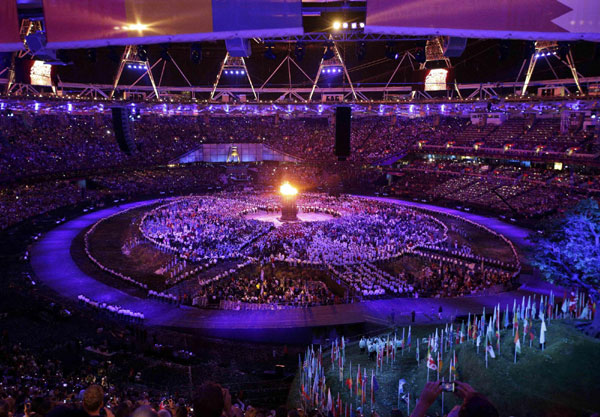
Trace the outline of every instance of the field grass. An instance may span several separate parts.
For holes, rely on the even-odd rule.
[[[540,326],[540,321],[534,323],[536,337],[532,347],[521,337],[522,353],[514,364],[514,343],[511,329],[502,330],[501,348],[495,359],[488,359],[488,366],[486,370],[483,342],[478,355],[472,342],[456,346],[458,380],[466,382],[485,395],[495,404],[501,416],[530,417],[554,417],[589,416],[591,412],[600,410],[600,380],[597,375],[600,368],[600,341],[590,338],[576,330],[570,322],[551,321],[548,326],[545,351],[541,351],[537,337]],[[389,416],[391,410],[398,405],[398,381],[402,378],[406,380],[405,392],[410,392],[411,411],[427,379],[427,369],[425,364],[426,346],[421,344],[420,362],[417,366],[415,351],[415,336],[425,337],[435,329],[429,326],[413,328],[412,349],[402,354],[398,351],[396,363],[384,364],[383,372],[376,374],[379,388],[375,395],[374,409],[383,417]],[[346,349],[346,366],[344,378],[348,377],[348,368],[351,360],[353,377],[355,382],[357,364],[361,364],[361,370],[366,366],[369,379],[366,412],[370,412],[370,376],[375,364],[365,354],[361,354],[357,344],[352,342]],[[326,371],[326,379],[334,397],[340,392],[344,404],[349,400],[349,390],[339,382],[338,370],[332,368],[328,349],[323,355]],[[448,412],[453,406],[459,403],[453,394],[445,393],[444,398],[444,413]],[[445,354],[440,377],[448,378],[450,354]],[[441,395],[429,411],[430,416],[441,415]],[[298,404],[298,389],[294,388],[290,394],[290,402]],[[403,401],[399,407],[406,416],[407,406]],[[436,372],[430,370],[430,381],[437,378]],[[355,409],[358,404],[354,396],[351,400]]]

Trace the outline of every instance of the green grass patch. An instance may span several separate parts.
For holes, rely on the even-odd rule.
[[[553,321],[549,323],[546,335],[546,347],[543,352],[538,345],[540,322],[536,321],[534,325],[536,337],[530,349],[528,340],[524,341],[521,333],[522,353],[514,364],[514,343],[511,329],[501,331],[501,345],[499,354],[494,343],[497,358],[488,360],[488,366],[486,370],[483,341],[478,354],[473,341],[456,346],[458,379],[470,384],[494,403],[502,416],[565,417],[587,415],[600,409],[600,380],[597,375],[600,368],[600,342],[585,335],[573,327],[572,323]],[[411,411],[427,379],[427,368],[425,364],[427,349],[426,344],[420,344],[420,361],[417,366],[415,350],[416,337],[427,337],[435,328],[431,326],[420,326],[413,329],[412,349],[403,355],[398,351],[395,363],[384,364],[383,371],[375,375],[380,386],[375,396],[374,408],[382,417],[389,416],[390,411],[398,405],[398,381],[402,378],[406,380],[405,392],[410,392]],[[351,360],[354,382],[358,364],[367,369],[369,380],[365,411],[370,412],[370,375],[376,364],[365,354],[361,354],[357,343],[352,343],[346,349],[346,368],[343,375],[348,378],[348,368]],[[340,393],[344,403],[351,401],[354,408],[360,405],[355,395],[350,399],[348,388],[339,381],[338,370],[331,367],[330,353],[328,348],[323,354],[327,383],[335,397]],[[444,413],[448,412],[453,406],[460,403],[453,394],[447,392],[444,396]],[[445,352],[443,359],[443,367],[439,376],[448,379],[451,352]],[[299,405],[299,387],[297,378],[290,394],[290,403]],[[441,395],[429,411],[430,415],[441,415]],[[430,370],[430,380],[437,380],[437,373]],[[402,402],[400,408],[406,414],[406,403]],[[401,328],[398,337],[402,334]]]

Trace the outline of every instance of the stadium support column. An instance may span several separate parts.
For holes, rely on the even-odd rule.
[[[143,57],[146,59],[140,59],[138,52],[138,47],[134,45],[129,45],[125,47],[115,79],[109,98],[112,99],[119,83],[126,65],[141,66],[146,70],[135,82],[127,87],[133,87],[146,75],[148,75],[150,81],[155,95],[158,100],[160,97],[153,77],[152,70],[162,59],[160,59],[151,67],[147,56]]]
[[[255,90],[249,73],[244,59],[243,57],[232,57],[228,51],[221,65],[218,73],[210,95],[210,100],[214,100],[222,75],[227,71],[231,71],[237,75],[245,75],[248,81],[255,100],[258,100],[257,94]],[[236,70],[239,73],[235,73]],[[239,72],[243,72],[240,74]]]
[[[526,93],[526,91],[530,82],[535,66],[537,62],[538,56],[539,55],[535,54],[531,56],[528,69],[526,75],[521,94],[523,97]]]
[[[345,64],[342,58],[338,48],[331,35],[328,42],[325,46],[324,52],[324,56],[320,62],[318,71],[312,87],[311,92],[307,101],[311,101],[318,82],[321,75],[324,69],[328,67],[341,67],[350,87],[353,96],[356,101],[357,99],[357,95],[351,80]],[[329,59],[325,59],[325,56],[329,48],[333,48],[333,56]]]
[[[580,93],[583,94],[583,91],[580,85],[579,80],[579,75],[576,69],[575,62],[573,58],[571,49],[569,46],[569,50],[566,56],[567,61],[567,65],[571,71],[572,75],[573,75],[573,79]]]

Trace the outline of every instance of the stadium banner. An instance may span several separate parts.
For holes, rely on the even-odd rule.
[[[17,5],[16,0],[4,0],[0,2],[0,52],[14,51],[24,48],[23,43],[19,35],[19,24],[17,12]]]
[[[461,37],[564,41],[569,40],[584,40],[600,41],[600,0],[463,0],[452,2],[445,0],[368,0],[365,33],[407,35],[440,35]]]
[[[301,8],[301,0],[101,0],[43,0],[48,43],[49,48],[72,48],[161,43],[275,36],[300,35],[303,33]]]

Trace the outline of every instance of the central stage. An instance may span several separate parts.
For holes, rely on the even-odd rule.
[[[490,308],[498,304],[512,303],[515,297],[519,299],[534,292],[543,293],[549,292],[545,283],[525,291],[521,290],[491,295],[484,295],[459,298],[405,298],[373,300],[360,303],[290,309],[277,311],[250,311],[212,310],[189,307],[179,307],[151,299],[138,297],[100,282],[79,269],[71,257],[70,248],[73,240],[80,232],[101,219],[127,209],[152,204],[155,200],[108,208],[84,214],[80,217],[66,222],[43,235],[34,245],[31,252],[31,263],[38,279],[62,297],[77,303],[77,296],[82,294],[99,301],[119,305],[134,311],[143,312],[146,318],[144,325],[157,326],[227,338],[259,341],[301,342],[310,341],[313,328],[366,323],[384,326],[390,325],[390,314],[394,312],[396,324],[410,323],[410,311],[416,311],[416,322],[422,324],[438,322],[437,311],[443,305],[443,320],[459,315],[481,310],[484,306]],[[528,232],[516,226],[507,224],[495,219],[438,207],[419,205],[430,209],[458,214],[502,232],[522,247],[529,244],[524,238]],[[330,220],[331,216],[321,213],[300,213],[299,217],[305,221]],[[277,224],[278,212],[259,212],[252,215]],[[415,206],[411,203],[395,200],[386,200],[398,204]]]
[[[280,220],[281,216],[281,212],[276,212],[258,211],[258,212],[246,214],[244,218],[252,220],[256,220],[260,221],[273,223],[277,227],[290,222],[283,222]],[[307,222],[328,221],[334,219],[334,216],[326,213],[314,212],[298,212],[297,217],[299,222]]]

